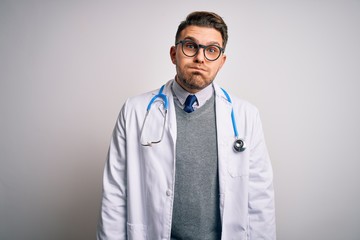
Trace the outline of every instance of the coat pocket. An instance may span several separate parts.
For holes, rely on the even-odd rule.
[[[235,178],[238,177],[248,176],[249,174],[249,149],[246,149],[242,152],[238,152],[233,150],[230,154],[227,164],[227,169],[231,177]],[[245,137],[244,139],[245,143],[247,140]]]
[[[147,238],[147,226],[142,224],[135,224],[127,223],[127,235],[129,240],[146,240]]]

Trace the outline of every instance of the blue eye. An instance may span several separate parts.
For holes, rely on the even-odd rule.
[[[192,49],[197,49],[197,45],[195,43],[191,42],[185,42],[184,46],[187,48]]]
[[[216,46],[209,46],[206,48],[206,52],[210,53],[211,54],[217,53],[216,54],[220,51],[218,47]]]

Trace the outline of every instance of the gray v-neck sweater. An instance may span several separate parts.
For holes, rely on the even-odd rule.
[[[171,239],[221,239],[221,225],[219,203],[218,162],[216,130],[215,105],[215,99],[214,94],[202,107],[191,113],[187,113],[176,104],[177,133],[175,187],[172,224]]]

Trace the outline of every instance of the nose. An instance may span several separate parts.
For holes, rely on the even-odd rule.
[[[204,49],[200,47],[197,53],[194,57],[194,61],[197,63],[204,63],[205,60]]]

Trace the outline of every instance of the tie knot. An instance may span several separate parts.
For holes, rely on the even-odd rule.
[[[196,96],[194,95],[188,95],[188,97],[186,99],[185,104],[184,111],[189,113],[194,111],[193,105],[197,100]]]

